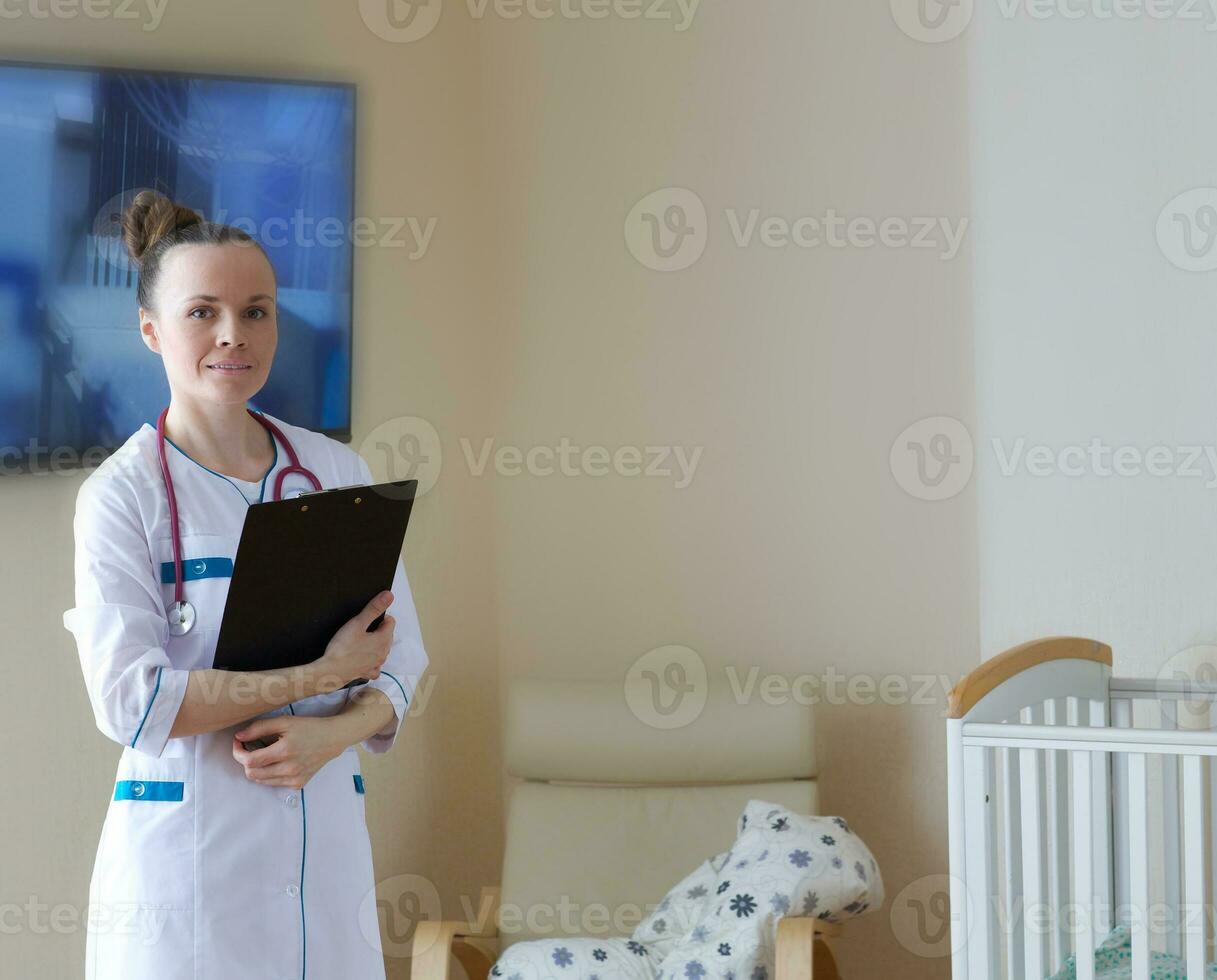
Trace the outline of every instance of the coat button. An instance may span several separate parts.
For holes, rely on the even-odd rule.
[[[288,885],[285,890],[287,895],[293,897],[297,896],[299,893],[299,889],[297,885],[293,883]]]
[[[141,797],[144,795],[146,788],[143,782],[138,782],[138,781],[131,784],[131,794],[136,797]]]
[[[293,807],[297,806],[298,802],[298,797],[294,794],[286,796],[286,802],[288,806]]]

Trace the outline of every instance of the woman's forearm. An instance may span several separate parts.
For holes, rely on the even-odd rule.
[[[352,691],[348,702],[341,712],[327,719],[327,723],[332,726],[336,742],[344,748],[354,745],[386,728],[396,720],[396,710],[384,692],[374,687],[360,687]]]
[[[317,662],[300,666],[266,671],[240,672],[214,669],[196,670],[189,673],[185,694],[170,733],[170,737],[183,737],[215,731],[237,724],[285,704],[318,694],[337,690],[342,684],[341,679]]]

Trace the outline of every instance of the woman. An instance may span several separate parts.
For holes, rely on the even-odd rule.
[[[241,674],[211,669],[235,551],[247,508],[270,494],[291,447],[324,488],[373,482],[367,464],[348,447],[317,433],[247,411],[246,403],[266,382],[277,346],[274,268],[260,246],[239,229],[209,223],[160,194],[144,190],[123,215],[124,239],[140,270],[138,296],[142,340],[161,357],[172,395],[156,426],[146,423],[84,481],[76,503],[76,603],[63,620],[75,636],[92,706],[100,731],[124,746],[92,876],[86,976],[92,980],[384,979],[357,743],[378,754],[392,747],[427,658],[403,565],[399,559],[391,591],[382,593],[336,634],[321,658],[300,668]],[[284,480],[283,498],[315,487],[295,471]],[[172,511],[179,527],[181,563],[174,559]],[[369,683],[346,690],[343,685],[362,676]],[[366,628],[384,611],[384,622],[370,634]]]

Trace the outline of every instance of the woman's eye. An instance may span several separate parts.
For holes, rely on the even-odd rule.
[[[267,314],[265,310],[261,308],[252,308],[247,312],[250,314],[258,314],[254,319],[261,319],[265,318]]]
[[[202,312],[200,313],[210,314],[210,310],[205,307],[195,308],[187,315],[192,318],[197,318],[194,314]]]

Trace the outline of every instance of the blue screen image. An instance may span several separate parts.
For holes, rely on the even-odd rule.
[[[5,473],[57,452],[60,465],[115,449],[146,421],[154,423],[170,394],[159,355],[147,348],[138,332],[137,269],[125,254],[119,220],[123,206],[142,188],[156,189],[213,221],[236,225],[256,237],[272,260],[278,283],[278,347],[268,382],[250,405],[292,423],[349,440],[355,93],[350,85],[0,63],[0,297],[0,462]]]

